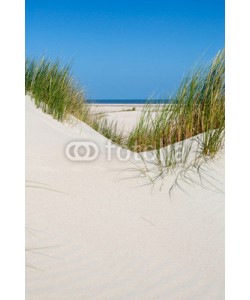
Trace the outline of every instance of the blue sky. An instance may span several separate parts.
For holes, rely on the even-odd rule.
[[[203,60],[210,60],[218,50],[224,48],[224,1],[220,0],[161,1],[143,0],[116,0],[112,1],[84,0],[26,0],[26,56],[32,56],[39,57],[43,55],[53,59],[60,58],[64,63],[73,60],[72,72],[86,90],[89,98],[98,99],[140,99],[155,96],[167,96],[175,91],[182,78],[203,54]]]

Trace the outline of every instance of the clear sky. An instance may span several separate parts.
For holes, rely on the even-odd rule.
[[[139,99],[172,94],[176,89],[182,78],[202,55],[204,60],[210,60],[218,50],[224,48],[224,0],[174,0],[170,1],[152,0],[61,0],[26,0],[26,56],[32,56],[39,57],[44,55],[53,59],[60,58],[64,63],[73,60],[72,73],[86,89],[88,97],[95,99]]]

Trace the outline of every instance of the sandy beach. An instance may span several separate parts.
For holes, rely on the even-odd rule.
[[[93,112],[97,114],[102,114],[107,118],[108,122],[113,122],[111,121],[117,122],[117,128],[120,130],[124,130],[124,133],[127,133],[131,131],[136,124],[136,123],[140,118],[144,105],[140,104],[118,104],[120,105],[114,104],[96,104],[92,106],[92,108]]]
[[[135,178],[128,169],[132,166],[129,161],[107,160],[105,144],[108,140],[82,122],[77,122],[73,125],[60,123],[36,108],[30,98],[26,95],[26,300],[42,299],[51,300],[65,299],[126,300],[168,299],[175,300],[224,299],[224,155],[215,162],[222,168],[211,170],[211,175],[217,179],[222,188],[221,192],[199,186],[185,185],[185,193],[178,188],[170,198],[167,188],[169,178],[165,178],[165,183],[161,189],[145,184],[144,179]],[[83,140],[94,141],[100,149],[100,154],[96,160],[89,162],[71,162],[65,155],[65,147],[69,142]],[[107,106],[99,107],[100,111],[107,113],[109,118],[117,120],[130,131],[140,114],[138,105],[135,111],[122,111],[124,106]]]
[[[143,105],[139,104],[118,104],[120,105],[112,104],[95,104],[92,109],[96,114],[100,113],[102,114],[107,118],[108,122],[112,122],[113,121],[117,122],[117,126],[119,130],[124,130],[124,132],[128,132],[132,130],[136,123],[139,119],[141,115],[143,107]]]

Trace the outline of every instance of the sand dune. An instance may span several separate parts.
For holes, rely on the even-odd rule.
[[[177,300],[224,300],[224,193],[198,186],[185,186],[186,194],[177,188],[170,199],[167,189],[167,178],[162,190],[143,184],[143,179],[131,178],[129,170],[121,172],[131,166],[129,162],[116,159],[107,160],[105,144],[107,140],[84,123],[61,124],[36,108],[30,99],[26,96],[26,260],[26,300],[34,300],[72,300],[94,299],[99,300],[146,300],[150,299]],[[65,157],[65,147],[69,142],[82,139],[96,142],[101,150],[97,160],[90,162],[72,162]],[[222,167],[218,172],[210,172],[223,186],[224,176]],[[225,158],[221,157],[217,163],[223,166]]]

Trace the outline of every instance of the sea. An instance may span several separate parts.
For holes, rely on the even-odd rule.
[[[172,101],[169,99],[165,100],[161,99],[152,100],[146,99],[91,99],[87,100],[89,103],[98,104],[147,104],[145,103],[156,104],[169,103]]]

